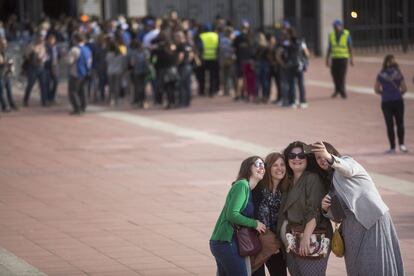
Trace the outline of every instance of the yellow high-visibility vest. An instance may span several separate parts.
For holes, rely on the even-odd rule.
[[[348,40],[350,34],[348,30],[343,30],[338,43],[336,37],[335,31],[331,32],[330,35],[331,56],[333,58],[349,58],[350,54],[349,55]]]
[[[213,60],[217,59],[217,52],[219,44],[219,37],[217,33],[213,32],[206,32],[199,35],[203,45],[202,59],[205,60]]]

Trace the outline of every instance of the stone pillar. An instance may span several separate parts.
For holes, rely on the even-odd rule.
[[[281,22],[284,16],[283,5],[283,0],[263,0],[263,22],[265,26],[271,26],[277,23]]]
[[[320,38],[319,43],[321,48],[321,52],[324,57],[327,49],[329,33],[333,30],[332,23],[335,19],[339,19],[343,21],[343,0],[319,0],[319,29],[318,27],[320,33],[319,38]]]
[[[127,0],[127,13],[128,17],[141,17],[147,15],[147,1],[145,0]]]
[[[102,12],[102,6],[101,8],[102,1],[98,0],[82,0],[84,1],[79,1],[79,12],[83,13],[89,16],[98,16],[102,17],[101,10]]]
[[[33,22],[33,21],[37,23],[40,19],[42,15],[43,11],[43,1],[33,1],[25,0],[23,4],[24,10],[29,19]]]

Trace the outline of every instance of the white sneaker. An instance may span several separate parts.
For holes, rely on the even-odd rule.
[[[401,145],[400,146],[400,151],[404,153],[407,153],[408,151],[407,147],[403,144]]]
[[[308,108],[308,104],[306,103],[301,103],[300,106],[300,108],[304,109]]]
[[[289,106],[293,109],[296,109],[297,107],[297,105],[296,104],[292,104]]]

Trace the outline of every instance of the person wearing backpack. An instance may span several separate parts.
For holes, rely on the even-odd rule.
[[[131,80],[134,86],[132,104],[138,108],[144,107],[144,103],[146,99],[145,94],[146,79],[150,71],[150,67],[149,62],[150,54],[148,50],[142,46],[142,43],[134,39],[131,44],[131,52],[129,56],[128,64],[131,69]]]
[[[85,85],[91,69],[92,65],[92,54],[89,48],[85,44],[85,39],[83,35],[79,33],[73,33],[73,46],[70,50],[68,54],[68,63],[70,67],[69,74],[69,80],[68,84],[69,98],[73,109],[70,115],[79,115],[83,112],[85,112],[87,104],[85,90]]]
[[[179,31],[174,34],[175,43],[177,44],[178,71],[179,75],[178,88],[179,92],[178,101],[178,105],[181,107],[189,107],[191,103],[192,94],[191,83],[191,78],[193,70],[192,64],[194,57],[194,49],[188,41],[183,31]]]
[[[297,108],[296,99],[296,87],[295,82],[297,82],[299,91],[299,108],[307,108],[308,106],[306,99],[304,83],[304,72],[306,71],[308,62],[309,52],[306,45],[304,41],[298,38],[296,32],[291,28],[287,30],[288,38],[287,42],[285,46],[286,52],[285,65],[287,73],[288,100],[289,104],[292,108]]]
[[[225,97],[230,95],[230,88],[236,86],[235,66],[236,58],[235,49],[233,46],[233,31],[234,31],[232,27],[229,26],[224,29],[224,33],[223,37],[219,40],[219,61]]]

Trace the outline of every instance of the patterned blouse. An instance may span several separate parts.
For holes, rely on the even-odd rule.
[[[281,203],[282,195],[280,191],[276,191],[274,194],[270,191],[264,188],[258,187],[260,189],[255,189],[253,195],[254,199],[255,213],[255,218],[265,224],[267,228],[269,228],[274,232],[276,232],[276,228],[278,215]]]

